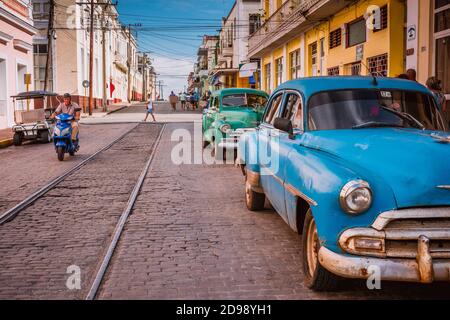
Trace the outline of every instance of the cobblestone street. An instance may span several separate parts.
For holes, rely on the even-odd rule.
[[[0,149],[0,162],[2,168],[0,172],[0,195],[0,212],[3,212],[20,201],[43,185],[65,172],[97,151],[135,126],[136,124],[131,124],[83,125],[80,126],[80,132],[81,148],[75,157],[71,158],[67,157],[66,161],[58,163],[53,143],[49,144],[27,143],[20,147],[12,147],[5,149]]]
[[[304,287],[302,277],[301,243],[299,235],[293,232],[275,212],[268,210],[262,213],[251,213],[245,208],[243,178],[240,170],[232,166],[174,165],[171,160],[171,131],[180,127],[193,131],[193,124],[168,125],[157,154],[114,257],[99,297],[103,299],[133,298],[138,299],[352,299],[379,298],[449,298],[449,285],[420,286],[408,284],[384,284],[384,290],[369,292],[363,282],[345,284],[344,292],[317,294]]]
[[[81,168],[17,216],[15,220],[0,226],[0,299],[83,299],[105,249],[119,217],[125,207],[131,192],[152,148],[161,126],[157,125],[140,125],[123,139]],[[69,291],[66,286],[67,268],[72,265],[80,267],[82,274],[82,290]]]

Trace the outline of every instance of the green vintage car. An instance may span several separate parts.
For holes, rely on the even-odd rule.
[[[241,135],[248,131],[253,130],[259,125],[268,99],[268,94],[263,91],[251,89],[237,88],[220,90],[213,93],[209,101],[208,108],[204,111],[202,120],[203,134],[203,149],[210,145],[213,147],[215,157],[219,158],[226,154],[226,150],[236,150],[239,139]]]

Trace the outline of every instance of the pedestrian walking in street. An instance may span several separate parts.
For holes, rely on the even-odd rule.
[[[153,119],[154,122],[156,122],[156,121],[153,111],[154,111],[153,102],[151,99],[148,102],[147,107],[146,116],[144,120],[144,122],[146,122],[149,115],[151,115]]]
[[[176,105],[178,101],[178,96],[172,91],[169,98],[169,101],[172,107],[173,111],[176,111]]]
[[[199,97],[199,95],[197,91],[195,92],[191,95],[191,99],[192,109],[194,110],[198,109]]]
[[[180,95],[181,107],[184,112],[186,109],[186,93],[184,92],[183,91]]]

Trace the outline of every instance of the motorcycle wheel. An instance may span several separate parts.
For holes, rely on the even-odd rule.
[[[64,161],[65,151],[63,147],[58,147],[57,150],[58,160],[60,161]]]

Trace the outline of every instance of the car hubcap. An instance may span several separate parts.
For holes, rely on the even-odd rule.
[[[314,219],[313,218],[308,228],[307,241],[307,245],[306,245],[308,265],[310,276],[314,276],[315,272],[317,268],[318,260],[318,250],[319,246],[317,230]]]

